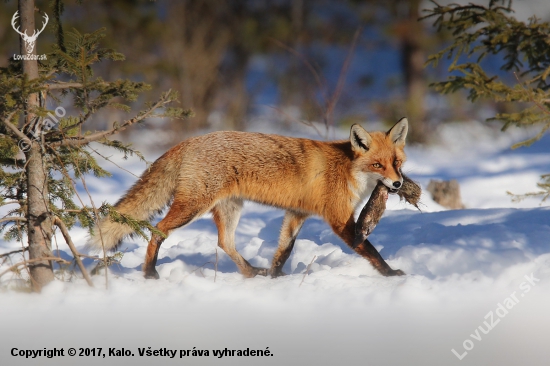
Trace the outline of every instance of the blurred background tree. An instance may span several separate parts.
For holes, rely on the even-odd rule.
[[[448,69],[450,75],[444,80],[431,85],[439,92],[447,94],[463,89],[468,92],[468,99],[473,102],[479,99],[488,99],[500,103],[513,103],[515,110],[498,113],[489,119],[503,122],[502,131],[514,126],[525,128],[537,126],[540,130],[534,137],[516,144],[511,147],[528,146],[543,136],[550,127],[550,23],[541,21],[534,15],[527,22],[518,21],[513,15],[512,0],[490,0],[487,6],[471,3],[467,5],[451,4],[445,7],[432,0],[433,8],[427,11],[426,19],[431,19],[438,30],[445,30],[452,33],[453,41],[446,47],[429,57],[428,63],[435,65],[445,58],[453,60]],[[493,70],[488,69],[480,63],[488,55],[499,55],[503,62],[500,69],[508,78],[503,78]],[[538,185],[541,191],[515,197],[521,199],[528,196],[542,196],[544,202],[550,195],[550,174],[545,174]]]
[[[156,128],[147,140],[161,149],[191,135],[219,129],[256,129],[258,121],[269,121],[273,130],[282,132],[298,120],[346,127],[355,122],[377,122],[394,123],[400,116],[407,116],[411,124],[411,141],[426,143],[439,122],[446,120],[482,120],[488,109],[500,112],[514,111],[510,104],[479,101],[476,107],[462,102],[464,94],[442,96],[426,86],[431,82],[441,79],[450,63],[446,58],[438,68],[422,68],[428,55],[452,41],[450,31],[436,32],[428,22],[418,22],[423,9],[431,6],[427,0],[278,0],[229,0],[221,2],[212,0],[122,0],[116,1],[66,2],[62,20],[67,30],[75,28],[81,32],[89,32],[103,26],[108,29],[104,46],[115,47],[127,57],[128,62],[100,66],[96,73],[106,79],[115,79],[123,75],[134,81],[150,83],[154,88],[139,98],[133,105],[136,110],[146,100],[169,88],[179,92],[182,105],[193,109],[197,115],[185,124],[169,121],[138,129],[138,134]],[[0,38],[0,66],[7,66],[8,58],[18,49],[17,36],[10,27],[9,19],[16,9],[14,1],[2,3]],[[105,128],[106,115],[98,114],[91,123],[97,124],[96,128]],[[43,34],[37,46],[40,50],[52,35]],[[502,61],[488,62],[489,69],[498,69]],[[36,1],[40,7],[48,2]]]
[[[422,0],[356,0],[356,5],[362,9],[362,16],[368,24],[384,29],[386,34],[396,42],[398,49],[400,61],[401,81],[403,91],[401,96],[397,99],[399,105],[393,105],[385,119],[395,120],[402,116],[407,116],[411,125],[409,140],[419,143],[426,143],[429,132],[425,99],[428,92],[424,65],[427,52],[433,42],[434,38],[429,32],[425,25],[419,22]]]

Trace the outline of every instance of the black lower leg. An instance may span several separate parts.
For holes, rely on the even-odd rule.
[[[144,277],[147,279],[159,279],[159,275],[155,268],[157,260],[160,247],[164,239],[154,233],[148,245],[146,255],[145,261],[143,267]]]
[[[382,275],[387,276],[396,276],[405,275],[404,271],[398,270],[393,270],[385,261],[380,254],[369,241],[367,238],[363,242],[353,249],[357,252],[357,253],[367,259]]]

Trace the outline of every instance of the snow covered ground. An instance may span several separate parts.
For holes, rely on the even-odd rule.
[[[173,233],[160,249],[158,270],[161,278],[157,281],[143,279],[140,270],[147,244],[141,239],[125,240],[121,265],[111,267],[108,290],[103,276],[94,277],[95,289],[89,288],[83,280],[51,283],[40,295],[17,292],[17,277],[3,276],[0,285],[0,360],[3,365],[95,364],[318,365],[547,365],[550,358],[550,317],[548,307],[550,296],[550,206],[535,198],[512,204],[508,191],[519,194],[535,190],[539,176],[550,171],[550,140],[548,136],[527,149],[510,150],[509,145],[522,138],[520,132],[505,134],[473,124],[445,126],[442,130],[443,142],[429,149],[407,148],[409,159],[404,170],[425,188],[430,179],[458,179],[466,210],[447,211],[423,195],[423,213],[391,197],[385,215],[370,238],[391,266],[407,272],[406,277],[383,278],[363,259],[352,253],[319,217],[306,221],[285,268],[288,277],[244,279],[226,254],[218,250],[218,269],[214,270],[216,258],[216,228],[207,216]],[[247,203],[237,231],[237,248],[253,265],[268,267],[275,248],[283,211]],[[87,179],[95,201],[115,202],[136,178],[113,167],[113,179]],[[65,357],[28,359],[11,355],[12,349],[25,350],[54,349],[64,348]],[[226,348],[230,350],[269,350],[270,356],[232,356],[216,354]],[[106,357],[78,356],[79,348],[101,347]],[[117,163],[139,175],[145,165],[116,158]],[[177,351],[175,356],[140,356],[140,352],[148,349]],[[86,232],[75,228],[73,240],[83,246]],[[0,242],[0,252],[17,249],[17,243]],[[115,348],[114,353],[128,351],[135,356],[109,357],[109,348]],[[69,251],[59,237],[59,254],[69,258]],[[77,349],[77,356],[67,356],[69,347]],[[208,349],[208,356],[192,356]],[[150,161],[159,155],[146,154]],[[304,271],[313,260],[307,277]]]

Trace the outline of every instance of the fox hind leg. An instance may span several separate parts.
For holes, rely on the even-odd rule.
[[[224,250],[235,263],[238,267],[240,271],[245,277],[250,278],[259,275],[267,276],[267,269],[254,267],[239,254],[235,247],[235,232],[240,216],[243,204],[243,199],[229,198],[216,203],[212,210],[214,221],[218,230],[218,246]]]
[[[201,207],[194,206],[176,198],[172,204],[166,216],[157,224],[156,228],[168,236],[171,231],[187,224],[197,217],[205,213],[208,209],[208,205],[204,205]],[[158,279],[159,275],[155,268],[158,256],[159,249],[165,238],[157,234],[153,234],[147,248],[145,260],[143,266],[143,270],[145,278],[150,279]]]
[[[289,257],[293,248],[297,236],[304,222],[308,216],[307,214],[300,213],[292,211],[287,211],[284,218],[279,239],[278,249],[274,255],[269,273],[273,278],[285,275],[282,269],[286,261]]]

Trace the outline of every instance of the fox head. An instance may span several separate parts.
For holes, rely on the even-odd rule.
[[[355,124],[351,127],[350,138],[352,149],[355,154],[355,168],[368,176],[372,182],[380,181],[387,186],[390,190],[394,192],[400,188],[403,182],[401,171],[401,167],[407,158],[404,152],[405,141],[408,130],[408,120],[402,117],[391,129],[386,132],[367,132],[364,128],[357,124]]]

